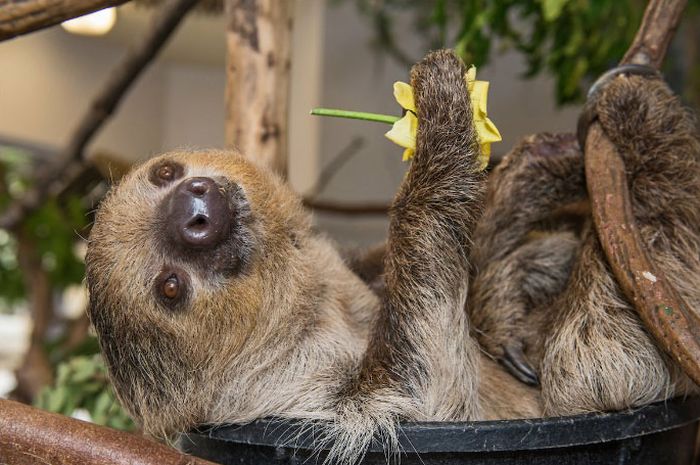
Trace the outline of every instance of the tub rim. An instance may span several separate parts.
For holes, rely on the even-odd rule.
[[[700,419],[700,396],[666,400],[640,407],[616,412],[594,413],[557,417],[509,420],[451,422],[402,422],[399,431],[399,443],[401,450],[407,453],[464,452],[476,453],[517,451],[561,448],[617,441],[679,428]],[[276,418],[264,418],[243,425],[205,426],[185,435],[182,441],[188,441],[187,437],[193,435],[212,440],[250,445],[320,451],[314,437],[319,430],[312,426],[303,428],[300,421]],[[382,445],[374,441],[368,452],[383,452]]]

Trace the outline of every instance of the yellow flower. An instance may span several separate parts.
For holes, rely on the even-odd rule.
[[[393,142],[405,149],[403,155],[403,161],[410,160],[415,152],[417,128],[418,121],[416,115],[416,111],[412,87],[404,82],[394,82],[394,96],[402,108],[406,110],[405,115],[393,124],[392,128],[384,135]]]
[[[465,78],[472,106],[475,125],[480,145],[480,153],[481,169],[485,169],[488,164],[491,152],[490,143],[502,141],[500,133],[494,124],[487,116],[487,100],[489,84],[487,81],[476,81],[476,69],[473,65],[466,73]],[[394,123],[392,129],[384,135],[392,141],[405,148],[403,156],[404,161],[412,158],[414,153],[418,121],[417,121],[415,104],[412,87],[404,82],[395,82],[394,87],[394,95],[397,101],[406,112],[402,118]]]
[[[465,77],[473,110],[475,125],[481,147],[481,154],[480,158],[481,164],[481,168],[485,169],[488,164],[491,152],[491,143],[500,142],[502,138],[494,123],[487,117],[487,102],[489,85],[489,81],[476,81],[476,66],[471,66],[467,72]]]

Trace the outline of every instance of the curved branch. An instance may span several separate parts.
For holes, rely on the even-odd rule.
[[[650,66],[659,69],[663,62],[669,45],[674,35],[688,0],[651,0],[647,7],[640,27],[631,45],[622,60],[620,64],[638,64]]]
[[[678,293],[668,281],[661,270],[653,263],[645,249],[633,216],[624,163],[615,147],[605,134],[598,122],[591,124],[586,142],[586,152],[585,156],[586,176],[596,231],[614,275],[624,294],[636,310],[646,327],[662,348],[676,360],[688,376],[700,385],[700,322]]]
[[[675,360],[695,383],[700,385],[700,321],[669,282],[662,271],[650,259],[644,246],[633,215],[623,160],[598,123],[594,122],[590,127],[586,140],[585,151],[585,164],[587,184],[595,227],[608,262],[626,297],[633,305],[646,327],[661,347]],[[680,19],[686,0],[650,0],[640,28],[621,64],[643,64],[659,68]]]

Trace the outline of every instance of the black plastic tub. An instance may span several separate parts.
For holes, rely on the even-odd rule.
[[[500,465],[521,464],[614,464],[683,465],[693,463],[696,437],[700,415],[700,398],[695,397],[657,403],[633,410],[621,412],[526,420],[467,422],[406,423],[402,426],[400,441],[402,451],[398,463],[405,465],[496,464]],[[203,429],[182,438],[181,445],[188,453],[226,465],[297,464],[322,463],[326,452],[314,453],[314,431],[302,431],[279,420],[259,420],[249,424]],[[380,446],[376,445],[370,449],[362,464],[386,464],[386,458]]]

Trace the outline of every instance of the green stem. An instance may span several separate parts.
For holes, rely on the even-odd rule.
[[[313,115],[335,117],[344,118],[364,120],[369,121],[380,122],[388,124],[392,124],[402,118],[398,116],[380,114],[364,112],[350,111],[336,109],[320,108],[316,108],[311,111],[312,116]]]

